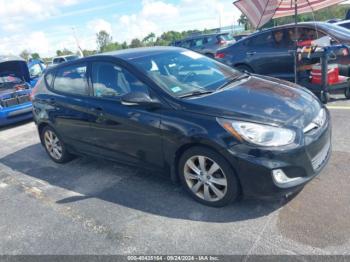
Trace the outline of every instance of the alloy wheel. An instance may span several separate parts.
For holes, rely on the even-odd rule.
[[[57,160],[59,160],[62,158],[62,154],[63,150],[61,143],[59,139],[56,135],[55,133],[50,130],[47,130],[44,135],[44,140],[45,146],[51,157]]]
[[[213,202],[219,201],[224,198],[227,192],[227,178],[219,164],[207,157],[198,155],[190,158],[186,161],[184,168],[184,175],[186,183],[190,190],[198,197],[206,201]]]

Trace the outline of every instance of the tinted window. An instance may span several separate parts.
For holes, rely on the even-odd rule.
[[[92,76],[93,88],[94,96],[99,97],[114,97],[123,95],[130,92],[148,92],[147,86],[140,81],[129,72],[123,68],[120,67],[112,63],[104,62],[96,62],[92,64]]]
[[[64,58],[55,58],[53,61],[54,64],[56,64],[65,62]]]
[[[80,64],[78,65],[74,65],[65,67],[57,70],[56,76],[54,82],[54,89],[58,91],[73,94],[84,95],[88,95],[88,89],[86,80],[86,76],[87,66],[85,65]]]
[[[52,86],[53,77],[53,73],[51,72],[45,75],[46,84],[50,87]]]
[[[350,29],[350,21],[349,23],[344,23],[339,25],[345,28]]]
[[[250,46],[263,47],[267,45],[272,44],[273,41],[271,32],[265,32],[252,37],[252,38],[247,39],[247,45]]]
[[[192,40],[191,47],[199,47],[203,46],[203,38],[198,38],[200,39],[196,39]]]

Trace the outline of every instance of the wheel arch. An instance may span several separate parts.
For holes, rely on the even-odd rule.
[[[237,63],[233,65],[234,69],[236,67],[242,66],[246,67],[250,69],[252,73],[255,73],[255,70],[249,65],[245,63]]]

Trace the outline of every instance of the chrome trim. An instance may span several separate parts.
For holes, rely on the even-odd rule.
[[[326,122],[327,116],[326,111],[323,107],[319,112],[317,116],[314,118],[310,124],[306,126],[303,130],[304,133],[307,133],[315,129],[318,129],[324,126]]]
[[[321,167],[328,157],[329,153],[330,153],[331,143],[329,140],[327,143],[319,153],[313,158],[311,162],[312,162],[313,169],[316,171],[317,170]]]

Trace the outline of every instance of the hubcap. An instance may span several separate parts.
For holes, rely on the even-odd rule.
[[[227,189],[227,179],[222,169],[216,162],[209,158],[204,156],[194,156],[186,161],[184,168],[184,174],[187,185],[195,195],[204,200],[212,202],[218,201],[222,199],[226,195]]]
[[[57,160],[60,160],[62,156],[62,146],[58,138],[55,134],[55,133],[49,130],[48,129],[45,133],[44,138],[45,146],[51,157],[52,157]]]

